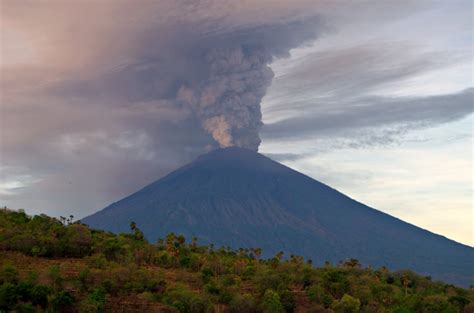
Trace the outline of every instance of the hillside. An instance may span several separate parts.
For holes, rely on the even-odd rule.
[[[285,257],[281,252],[269,259],[260,259],[261,249],[234,249],[198,245],[196,237],[189,242],[181,235],[169,234],[155,244],[148,243],[139,228],[132,222],[129,233],[117,235],[92,229],[70,219],[57,220],[44,215],[31,217],[24,213],[2,209],[0,215],[0,311],[33,312],[238,312],[403,312],[471,312],[474,308],[474,295],[472,291],[433,281],[409,271],[392,272],[385,268],[363,268],[355,258],[339,264],[328,264],[316,269],[310,261],[298,256]]]
[[[385,266],[395,269],[411,269],[423,274],[452,283],[467,286],[474,283],[474,249],[417,227],[364,205],[321,183],[253,151],[233,147],[212,151],[133,194],[84,219],[83,222],[95,228],[113,231],[117,233],[127,231],[131,220],[139,224],[145,235],[152,242],[172,231],[179,232],[190,238],[196,236],[205,244],[213,243],[219,246],[229,246],[235,249],[242,247],[261,247],[265,252],[264,256],[269,257],[282,250],[287,254],[297,254],[313,260],[315,264],[322,265],[325,261],[336,262],[351,257],[359,259],[362,264],[376,267]]]

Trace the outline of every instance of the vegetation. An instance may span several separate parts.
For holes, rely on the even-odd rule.
[[[25,212],[2,209],[0,213],[0,312],[241,312],[275,313],[285,312],[474,312],[474,292],[432,280],[409,271],[392,272],[385,268],[362,268],[357,260],[353,259],[334,265],[327,263],[324,267],[316,268],[309,262],[298,256],[285,257],[282,252],[269,259],[260,259],[261,249],[245,249],[215,248],[211,246],[199,246],[195,237],[189,242],[181,235],[171,234],[155,243],[148,243],[137,225],[131,221],[130,233],[117,235],[92,229],[70,218],[56,219],[44,215],[28,216]]]

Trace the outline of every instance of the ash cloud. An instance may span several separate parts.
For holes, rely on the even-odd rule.
[[[269,65],[275,58],[288,57],[290,49],[310,43],[325,29],[318,15],[323,6],[309,1],[294,3],[271,3],[264,1],[255,2],[213,1],[166,1],[142,1],[138,7],[133,1],[67,3],[58,1],[9,3],[1,9],[2,50],[0,84],[1,91],[0,134],[0,202],[13,208],[23,207],[37,213],[87,215],[151,182],[211,149],[234,145],[257,150],[260,143],[259,132],[262,126],[260,103],[274,76]]]
[[[178,92],[178,100],[185,105],[189,106],[201,123],[204,129],[211,134],[221,147],[237,146],[257,150],[260,143],[259,132],[263,124],[260,103],[273,77],[273,73],[268,65],[272,57],[264,48],[246,48],[241,46],[236,48],[215,49],[206,54],[205,59],[207,63],[209,76],[206,81],[194,87],[182,86]]]
[[[215,143],[212,145],[222,147],[237,146],[257,151],[260,144],[259,132],[262,127],[261,101],[272,81],[274,74],[269,65],[274,59],[288,57],[291,49],[313,42],[324,29],[323,24],[317,14],[310,10],[310,14],[301,12],[292,17],[282,13],[277,17],[263,15],[260,23],[249,23],[239,20],[222,21],[220,15],[203,18],[187,17],[171,21],[164,25],[151,23],[152,30],[135,34],[137,38],[131,41],[136,47],[123,65],[113,67],[99,73],[64,81],[48,89],[54,93],[63,97],[107,98],[112,100],[114,106],[123,105],[133,107],[138,103],[157,101],[166,102],[171,109],[186,110]],[[197,16],[203,7],[197,6]],[[126,57],[121,55],[117,59]]]
[[[257,151],[261,141],[259,135],[262,125],[261,101],[272,81],[274,74],[269,65],[275,57],[288,57],[290,49],[310,42],[315,39],[323,27],[318,16],[309,16],[296,21],[290,20],[250,27],[238,28],[228,32],[209,35],[208,31],[203,34],[197,34],[193,31],[184,30],[185,37],[190,38],[191,43],[186,49],[193,51],[190,55],[186,53],[185,58],[192,60],[192,64],[184,77],[179,77],[171,86],[178,86],[175,97],[178,105],[188,108],[199,121],[202,128],[210,134],[220,147],[237,146]]]

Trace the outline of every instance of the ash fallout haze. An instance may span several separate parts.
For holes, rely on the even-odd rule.
[[[329,185],[363,203],[415,225],[469,246],[474,245],[472,208],[473,16],[472,1],[95,1],[18,1],[0,0],[0,205],[56,216],[86,217],[205,154],[220,148],[238,147],[258,152]]]

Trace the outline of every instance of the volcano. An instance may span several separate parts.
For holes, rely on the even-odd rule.
[[[410,269],[422,274],[456,284],[466,286],[474,282],[474,249],[410,224],[358,202],[328,186],[251,150],[234,147],[215,150],[202,156],[131,195],[82,220],[91,227],[118,232],[128,232],[130,221],[135,221],[148,240],[154,241],[170,232],[182,234],[189,238],[196,236],[202,244],[212,243],[216,246],[229,246],[233,248],[261,247],[265,256],[271,256],[281,250],[288,254],[301,255],[317,264],[327,261],[334,263],[349,258],[357,258],[362,264],[375,267],[386,266],[392,269]]]

